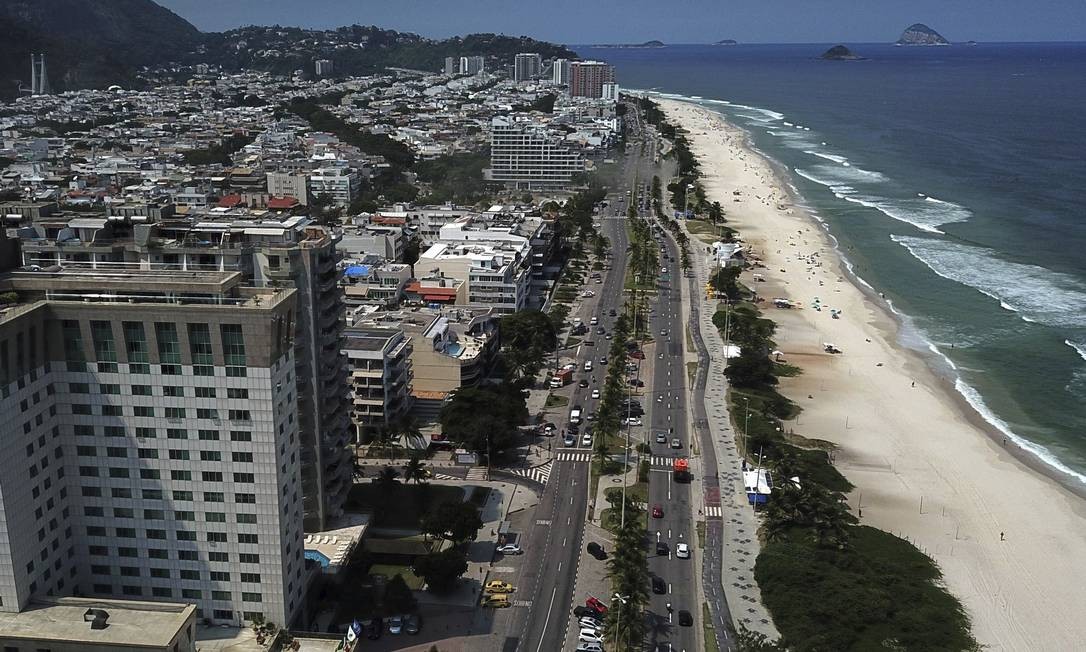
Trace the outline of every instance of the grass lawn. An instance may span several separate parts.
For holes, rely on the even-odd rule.
[[[546,408],[557,407],[563,407],[568,405],[569,401],[568,397],[554,394],[549,394],[546,400],[545,405]]]
[[[375,527],[384,527],[411,529],[418,528],[421,518],[431,507],[444,502],[463,502],[465,492],[459,487],[453,486],[421,484],[398,484],[386,492],[372,482],[354,485],[349,492],[345,508],[354,511],[369,511],[375,514]]]
[[[704,549],[705,545],[705,521],[700,521],[696,523],[696,530],[699,544],[699,548]]]
[[[685,223],[686,228],[689,233],[705,243],[712,243],[720,240],[721,229],[704,220],[688,219]]]
[[[792,529],[767,544],[756,560],[755,575],[765,602],[781,635],[789,641],[803,641],[803,648],[850,651],[887,649],[886,641],[893,641],[895,650],[979,650],[970,633],[968,617],[958,600],[946,590],[937,565],[909,543],[886,532],[865,526],[852,526],[848,547],[818,546],[809,529]]]
[[[698,362],[689,362],[686,364],[688,376],[688,380],[692,385],[695,380],[697,372]]]
[[[369,570],[369,576],[383,575],[390,580],[397,574],[401,575],[410,589],[415,590],[421,590],[424,584],[424,580],[416,576],[408,565],[382,564],[373,564]]]

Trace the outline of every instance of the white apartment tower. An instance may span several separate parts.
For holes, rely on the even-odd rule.
[[[559,85],[568,85],[570,76],[570,60],[566,59],[556,59],[553,64],[552,73],[552,83]]]
[[[495,181],[506,183],[518,189],[539,189],[560,188],[569,184],[574,176],[586,170],[583,155],[564,143],[560,134],[548,131],[543,126],[527,120],[518,120],[505,117],[494,117],[491,126],[491,160],[490,177]]]
[[[289,624],[302,607],[307,574],[303,554],[303,506],[293,344],[296,290],[246,288],[237,272],[177,272],[73,270],[62,267],[40,272],[13,272],[0,277],[0,292],[15,292],[21,299],[0,315],[0,433],[0,611],[19,612],[34,598],[77,596],[195,603],[200,617],[215,623],[237,624],[260,619]]]

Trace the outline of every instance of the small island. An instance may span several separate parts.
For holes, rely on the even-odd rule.
[[[733,39],[724,39],[714,43],[714,45],[728,46],[732,46],[739,45],[737,41]]]
[[[943,46],[950,44],[944,37],[934,30],[926,25],[920,23],[916,23],[906,28],[901,37],[896,41],[895,45],[902,46]]]
[[[658,40],[652,40],[639,44],[597,44],[591,47],[596,48],[634,49],[653,48],[661,48],[666,47],[666,44]]]
[[[822,54],[820,58],[824,60],[841,61],[852,61],[863,60],[864,58],[853,53],[850,49],[843,45],[837,45],[832,47]]]

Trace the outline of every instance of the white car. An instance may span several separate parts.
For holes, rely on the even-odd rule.
[[[593,643],[581,642],[576,649],[576,652],[604,652],[602,645],[598,643]]]
[[[585,628],[586,629],[581,629],[577,641],[589,643],[597,643],[602,644],[603,639],[596,634],[596,630]]]
[[[585,616],[587,617],[581,617],[579,621],[580,628],[589,628],[598,629],[602,627],[602,624],[597,620],[593,618]]]
[[[631,417],[624,420],[624,425],[631,426],[642,426],[642,420],[638,417]]]
[[[684,543],[680,543],[676,545],[675,553],[677,558],[682,559],[686,559],[690,558],[690,553],[688,544]]]
[[[582,436],[581,445],[584,447],[592,447],[592,434],[586,433]]]
[[[505,555],[518,555],[523,553],[523,550],[516,544],[505,544],[497,547],[496,551]]]
[[[591,393],[591,398],[594,399],[599,399],[600,397],[600,393],[599,389],[593,389]]]

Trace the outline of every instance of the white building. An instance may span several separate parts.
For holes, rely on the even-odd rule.
[[[0,408],[7,417],[0,426],[0,612],[19,612],[36,600],[69,595],[196,604],[199,618],[230,625],[259,619],[289,623],[301,609],[308,576],[303,555],[302,485],[292,338],[296,291],[291,288],[261,290],[242,286],[237,272],[177,272],[70,270],[13,273],[0,277],[0,288],[18,293],[24,303],[0,317]]]
[[[512,118],[502,116],[491,119],[491,166],[489,173],[492,180],[509,184],[519,189],[539,189],[560,188],[569,184],[575,175],[585,171],[585,162],[582,154],[564,143],[563,134],[548,129],[543,125],[526,118]]]
[[[570,60],[566,59],[556,59],[553,64],[552,73],[552,83],[560,85],[568,85],[570,80]]]
[[[459,58],[459,74],[479,74],[485,71],[485,58],[482,56],[465,56]]]
[[[606,100],[617,101],[619,98],[619,87],[617,83],[610,82],[612,83],[605,83],[601,85],[601,99]]]
[[[445,57],[444,62],[443,73],[447,76],[451,76],[456,75],[459,71],[459,61],[454,57]]]
[[[514,68],[514,81],[526,81],[537,78],[540,74],[542,69],[542,63],[540,54],[536,53],[519,53],[515,55]]]
[[[346,206],[350,204],[358,194],[361,183],[360,175],[353,169],[337,166],[331,166],[318,168],[309,174],[309,192],[314,197],[324,194],[329,195],[336,204]]]
[[[317,77],[323,77],[332,76],[334,69],[334,63],[330,60],[325,59],[315,60],[315,72]]]
[[[267,179],[268,193],[273,197],[291,197],[298,200],[301,205],[308,205],[308,188],[307,177],[302,174],[287,172],[267,172]]]
[[[489,306],[497,312],[508,313],[524,309],[529,301],[531,290],[531,248],[527,238],[506,234],[490,234],[486,230],[472,231],[466,230],[457,225],[449,225],[441,230],[448,230],[449,239],[444,239],[428,248],[415,264],[416,276],[442,276],[465,282],[468,305]]]

